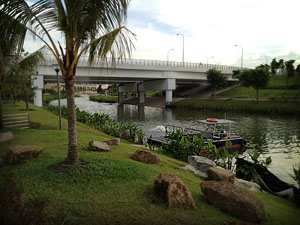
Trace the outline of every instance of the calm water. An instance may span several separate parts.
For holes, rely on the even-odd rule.
[[[251,146],[254,145],[259,149],[264,151],[262,158],[271,156],[273,161],[269,168],[271,171],[283,180],[289,183],[295,183],[289,175],[292,173],[292,166],[300,163],[300,117],[290,117],[271,115],[261,115],[245,114],[227,113],[226,118],[237,122],[232,125],[231,132],[243,136],[247,143],[247,149],[244,155],[248,155],[248,152],[252,150]],[[199,124],[194,120],[203,119],[209,117],[220,118],[224,118],[224,113],[213,112],[209,111],[180,110],[176,109],[165,109],[150,107],[143,107],[128,105],[122,105],[106,103],[100,103],[89,101],[87,97],[80,97],[75,100],[78,107],[83,110],[93,113],[104,113],[110,115],[111,118],[120,121],[131,121],[137,124],[145,133],[147,138],[151,134],[154,136],[159,136],[164,134],[163,126],[168,124],[199,129]],[[62,104],[66,106],[66,100],[62,100]],[[52,103],[57,105],[56,100]]]

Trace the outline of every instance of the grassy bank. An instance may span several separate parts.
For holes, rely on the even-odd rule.
[[[43,104],[48,105],[51,101],[56,100],[58,99],[58,95],[56,94],[50,94],[48,95],[43,95]],[[60,97],[62,98],[60,99],[66,98],[66,94],[65,93],[61,93]]]
[[[285,75],[278,75],[270,77],[269,85],[267,89],[263,89],[259,91],[259,99],[276,100],[300,100],[300,89],[299,85],[300,81],[300,76],[296,76],[290,78]],[[249,88],[243,87],[237,87],[217,95],[215,96],[218,98],[256,98],[256,90],[250,86]]]
[[[190,109],[195,110],[203,110],[207,109],[212,110],[226,112],[236,112],[259,113],[263,113],[267,114],[268,113],[288,115],[300,115],[300,102],[274,101],[262,101],[258,103],[256,101],[242,100],[230,100],[208,99],[185,99],[180,101],[172,103],[169,107]]]
[[[205,224],[221,224],[225,221],[238,221],[236,219],[207,204],[201,197],[202,193],[199,185],[202,181],[191,172],[183,169],[184,162],[171,158],[163,154],[157,153],[161,159],[161,163],[157,165],[147,165],[129,159],[137,148],[122,140],[121,146],[111,146],[111,152],[104,153],[87,151],[89,140],[106,140],[108,136],[81,123],[77,123],[78,133],[79,157],[85,164],[75,166],[64,172],[56,173],[51,169],[65,159],[67,154],[67,131],[66,120],[63,119],[63,131],[58,130],[58,117],[45,109],[29,106],[35,110],[29,112],[33,122],[38,122],[42,125],[39,130],[28,129],[26,130],[14,129],[15,140],[0,143],[0,157],[4,157],[8,148],[17,145],[35,145],[44,147],[43,151],[37,159],[20,164],[2,167],[0,173],[8,173],[19,184],[23,185],[26,200],[32,197],[47,199],[44,216],[45,224]],[[156,175],[161,172],[170,172],[180,177],[189,188],[196,204],[196,210],[167,208],[163,203],[152,203],[147,193]],[[300,219],[300,208],[290,201],[268,194],[252,192],[265,203],[266,219],[262,224],[298,224]],[[16,106],[4,105],[4,113],[17,113],[25,107],[21,102]]]
[[[118,96],[105,96],[99,95],[97,96],[89,96],[89,100],[98,102],[111,103],[117,103],[118,101]]]

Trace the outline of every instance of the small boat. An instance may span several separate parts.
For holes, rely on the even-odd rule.
[[[253,163],[252,163],[245,160],[241,158],[237,158],[236,166],[237,170],[236,175],[236,177],[241,179],[248,180],[248,181],[252,179],[261,186],[264,190],[269,192],[275,195],[287,198],[291,200],[295,200],[297,204],[300,204],[300,189],[293,186],[281,180],[268,170],[266,167],[257,165],[255,167]],[[246,177],[238,168],[239,168],[246,165],[247,166],[254,166],[255,172],[252,174],[248,174]]]
[[[164,145],[169,144],[170,140],[170,134],[178,131],[179,129],[183,136],[188,136],[192,137],[194,136],[203,137],[205,142],[204,143],[204,147],[200,152],[207,152],[213,150],[214,146],[221,150],[226,148],[227,150],[233,149],[241,149],[245,144],[244,139],[240,136],[235,135],[231,135],[231,125],[236,122],[230,120],[222,119],[210,118],[205,119],[207,120],[199,120],[195,121],[201,125],[202,129],[200,130],[189,128],[184,128],[176,126],[170,125],[165,125],[165,135],[161,137],[152,137],[152,135],[147,139],[147,143],[150,145],[160,146]],[[225,125],[229,126],[229,134],[224,128]],[[230,146],[226,146],[227,141],[231,141],[232,145]],[[213,146],[209,145],[209,141]]]

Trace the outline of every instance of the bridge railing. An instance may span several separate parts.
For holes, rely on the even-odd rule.
[[[198,68],[207,69],[226,70],[235,70],[242,69],[239,67],[225,65],[209,64],[197,63],[185,62],[167,61],[155,60],[133,59],[124,59],[122,60],[115,60],[115,62],[114,62],[116,66],[131,65],[141,66],[158,67],[166,67],[187,68]],[[105,65],[109,65],[113,63],[112,59],[108,58],[106,61],[94,60],[96,61],[92,64],[100,66],[99,65],[103,66]],[[88,62],[88,56],[82,56],[80,59],[79,64],[87,64]],[[46,60],[47,61],[51,62],[55,61],[55,60],[54,56],[50,55],[45,56]]]

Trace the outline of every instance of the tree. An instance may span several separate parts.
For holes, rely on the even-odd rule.
[[[277,69],[278,70],[280,65],[279,62],[276,61],[276,58],[275,58],[271,61],[270,66],[271,64],[271,73],[275,75],[277,73]]]
[[[222,72],[215,69],[211,69],[206,72],[207,76],[207,80],[209,84],[212,89],[216,89],[221,88],[226,86],[227,82],[227,75],[220,73]]]
[[[9,65],[13,53],[20,53],[22,49],[25,36],[26,32],[26,28],[17,20],[2,11],[1,7],[3,3],[1,3],[0,6],[0,44],[0,130],[3,129],[3,102],[2,98],[3,94],[4,82],[6,76],[7,70],[7,65]]]
[[[40,0],[29,6],[25,0],[8,0],[0,6],[1,11],[27,25],[28,30],[45,44],[56,59],[62,73],[62,77],[65,83],[67,102],[68,128],[68,153],[66,162],[72,164],[78,162],[78,148],[77,139],[76,116],[74,96],[74,82],[78,63],[80,59],[84,54],[88,54],[90,65],[96,57],[105,60],[109,54],[114,64],[116,58],[121,60],[131,53],[132,46],[131,37],[133,35],[128,29],[123,26],[127,16],[127,8],[129,4],[129,0],[78,0],[74,1],[64,0]],[[56,45],[53,38],[50,33],[51,29],[61,32],[66,46],[61,46],[60,42]]]
[[[295,60],[290,60],[285,62],[285,66],[288,77],[293,77],[295,75],[295,71],[296,73],[293,63],[294,65]]]
[[[6,88],[6,92],[12,92],[14,99],[18,96],[25,101],[26,105],[26,110],[28,110],[29,106],[28,104],[29,98],[33,96],[34,87],[32,87],[31,75],[33,74],[36,67],[41,60],[44,60],[44,56],[45,46],[31,54],[27,53],[21,56],[17,54],[12,57],[11,63],[8,70],[6,74],[5,82],[4,91]],[[5,86],[8,86],[7,89]]]
[[[296,70],[295,70],[297,75],[300,75],[300,64],[298,64],[296,68]]]
[[[281,74],[283,74],[285,70],[285,64],[283,59],[280,59],[279,62],[279,67]]]
[[[264,65],[262,65],[255,68],[256,69],[251,69],[245,70],[241,72],[240,81],[242,86],[248,87],[252,86],[255,90],[256,88],[256,99],[258,103],[259,101],[259,90],[264,88],[268,87],[268,84],[270,75],[269,68]]]

